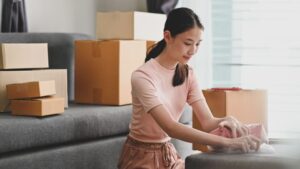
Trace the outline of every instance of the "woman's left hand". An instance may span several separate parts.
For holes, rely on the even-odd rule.
[[[249,134],[249,130],[246,125],[243,124],[233,117],[232,116],[228,116],[223,119],[225,120],[223,120],[219,123],[219,127],[225,127],[231,130],[233,138],[244,136],[248,135]]]

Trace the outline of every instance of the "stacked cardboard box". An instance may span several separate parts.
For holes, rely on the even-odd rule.
[[[249,90],[241,89],[237,90],[225,89],[208,89],[206,90],[202,90],[208,105],[212,113],[216,117],[221,117],[232,116],[236,118],[243,123],[246,124],[256,123],[263,124],[264,128],[267,130],[268,125],[267,120],[267,90]],[[197,129],[202,130],[201,124],[193,112],[193,127]],[[204,152],[208,151],[208,147],[204,145],[197,144],[193,144],[193,149],[199,150]]]
[[[65,102],[63,97],[54,97],[55,93],[56,95],[55,81],[51,81],[36,81],[23,83],[11,84],[6,85],[7,93],[7,97],[11,102],[10,107],[13,115],[41,116],[43,116],[64,113],[64,102]]]
[[[25,44],[5,43],[1,43],[3,44],[0,44],[0,69],[11,69],[42,68],[48,68],[48,60],[47,45],[46,43],[34,44],[29,44],[31,43]]]
[[[45,81],[52,80],[55,82],[56,92],[56,96],[64,98],[64,107],[68,107],[67,84],[67,73],[66,69],[48,69],[48,47],[46,43],[2,43],[0,46],[0,112],[10,111],[9,102],[6,91],[6,85],[11,84],[18,83],[22,83],[34,81]]]
[[[144,63],[147,48],[155,43],[155,41],[162,39],[164,22],[165,22],[166,16],[162,14],[154,14],[143,12],[99,12],[97,15],[97,40],[76,41],[75,46],[75,102],[79,103],[94,104],[117,105],[131,104],[131,85],[130,80],[132,72]]]

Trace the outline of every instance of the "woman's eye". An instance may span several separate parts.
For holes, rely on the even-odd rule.
[[[185,42],[184,44],[188,46],[193,45],[190,43]]]

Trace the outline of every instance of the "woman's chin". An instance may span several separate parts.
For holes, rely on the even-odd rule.
[[[181,60],[179,63],[183,64],[187,64],[189,61],[189,59],[183,59],[185,60]]]

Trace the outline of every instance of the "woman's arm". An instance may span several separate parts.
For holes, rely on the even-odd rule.
[[[164,107],[163,105],[158,105],[160,106],[155,107],[149,111],[149,112],[161,128],[171,137],[179,139],[185,141],[189,142],[215,146],[228,147],[236,148],[240,149],[245,152],[249,152],[251,148],[252,149],[258,149],[260,144],[258,139],[255,138],[251,136],[246,136],[238,138],[232,139],[230,139],[214,135],[189,127],[178,122],[174,120],[173,119],[169,113]]]
[[[174,120],[164,107],[165,106],[161,105],[150,110],[149,112],[162,129],[171,137],[179,139],[184,141],[196,143],[203,144],[218,146],[226,146],[228,141],[229,140],[225,138],[221,138],[218,136],[212,135],[187,126],[178,122]]]
[[[221,118],[217,118],[213,116],[205,100],[198,100],[191,104],[192,108],[193,108],[193,112],[200,123],[202,127],[205,132],[209,132],[219,127],[228,127],[232,132],[234,138],[238,136],[239,135],[241,136],[248,135],[249,132],[247,127],[243,124],[241,123],[233,117],[230,116]]]
[[[209,132],[215,129],[219,126],[220,122],[221,122],[225,119],[223,118],[217,118],[213,116],[205,100],[203,99],[201,100],[199,100],[192,103],[191,105],[193,109],[193,112],[197,119],[200,123],[203,129],[203,131],[208,132]]]

